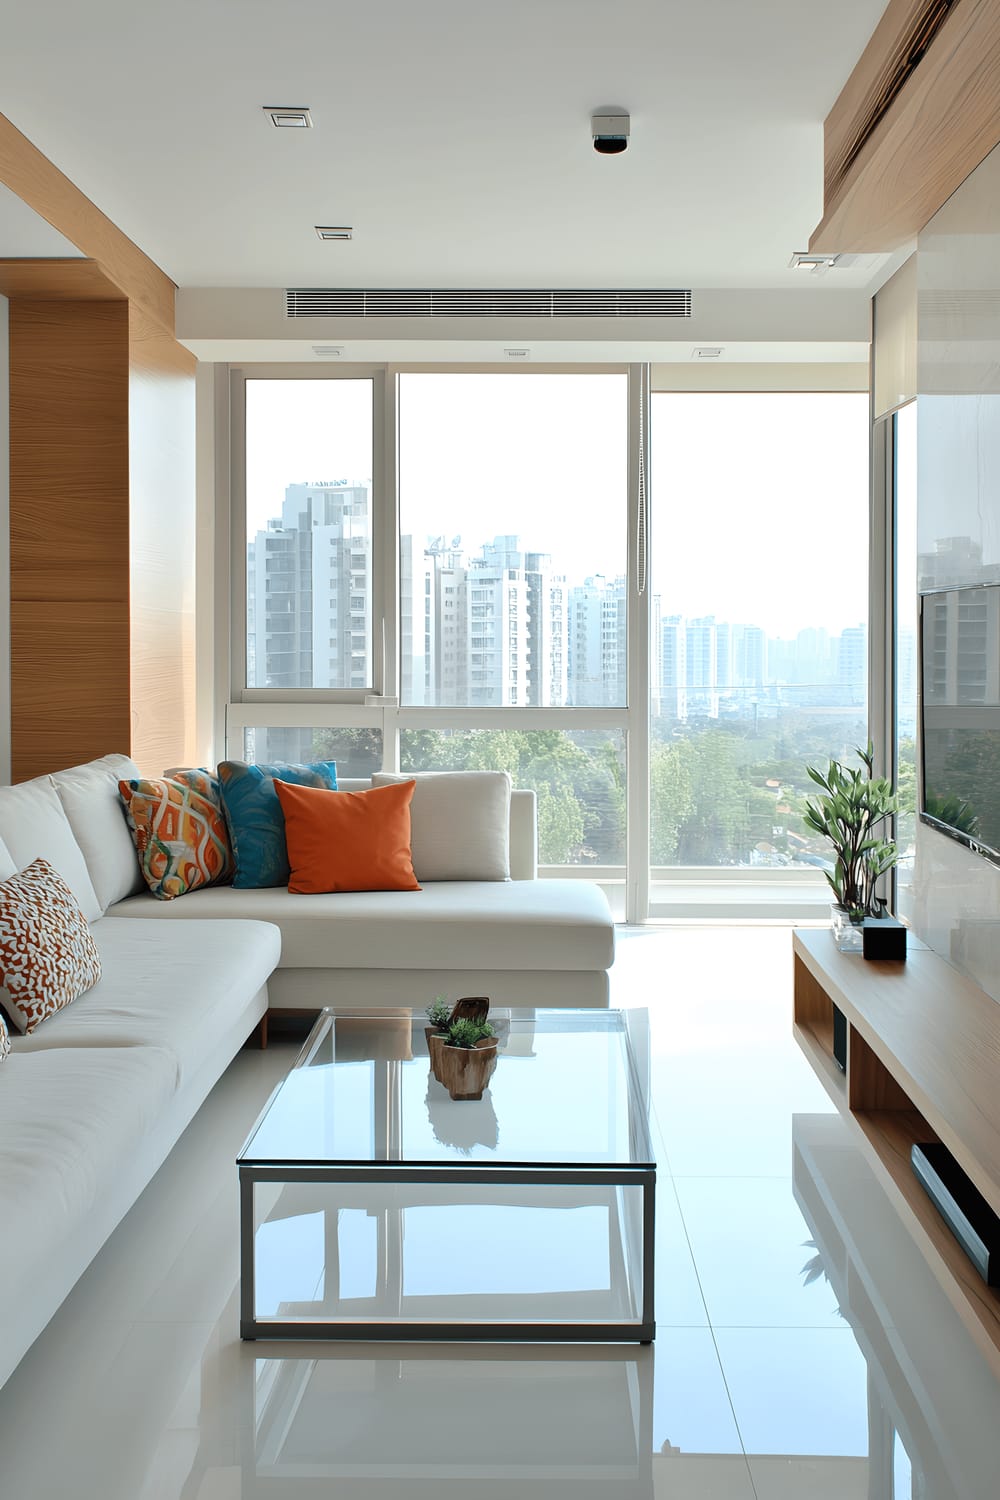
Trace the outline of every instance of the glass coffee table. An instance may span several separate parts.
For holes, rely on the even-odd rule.
[[[241,1337],[245,1339],[470,1340],[608,1342],[653,1340],[654,1163],[645,1100],[630,1038],[646,1017],[641,1011],[554,1009],[490,1012],[501,1039],[497,1068],[480,1101],[454,1101],[430,1073],[423,1016],[409,1011],[322,1012],[289,1076],[276,1089],[238,1157],[241,1198]]]

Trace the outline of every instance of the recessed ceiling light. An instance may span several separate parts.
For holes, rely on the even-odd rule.
[[[262,106],[264,112],[269,115],[272,123],[275,127],[282,128],[303,129],[313,127],[309,107],[287,106]]]
[[[699,346],[692,349],[691,359],[716,359],[721,358],[724,352],[723,347],[717,346]]]
[[[840,257],[836,254],[814,254],[807,252],[794,252],[789,263],[790,268],[800,269],[808,271],[828,270],[836,264]]]
[[[315,356],[327,358],[339,358],[343,356],[344,350],[344,346],[336,345],[319,345],[312,346]]]
[[[327,241],[348,241],[352,239],[353,226],[324,226],[316,225],[315,230],[320,240]]]

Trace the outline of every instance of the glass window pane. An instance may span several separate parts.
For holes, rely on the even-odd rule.
[[[862,394],[661,394],[652,396],[651,441],[653,512],[651,683],[651,865],[823,868],[828,854],[802,823],[802,802],[811,786],[804,766],[843,756],[867,740],[868,478],[868,397]]]
[[[515,787],[534,789],[538,800],[538,858],[541,865],[615,866],[625,862],[625,749],[622,731],[522,731],[515,728],[500,730],[454,730],[406,729],[400,733],[401,771],[508,770]]]
[[[403,704],[484,707],[624,705],[626,697],[627,381],[625,375],[518,375],[411,373],[400,378],[401,675]]]
[[[382,766],[382,731],[375,728],[250,727],[244,730],[244,756],[249,763],[272,764],[278,761],[306,763],[332,759],[337,765],[338,779],[369,777]]]
[[[896,765],[900,808],[896,833],[899,856],[896,879],[896,914],[909,918],[912,914],[912,889],[916,828],[916,730],[918,695],[916,477],[917,473],[917,409],[915,401],[895,414],[894,444],[896,659]]]
[[[373,436],[373,384],[370,379],[286,380],[249,379],[246,386],[247,687],[362,689],[373,687],[371,639],[372,604],[371,503]]]

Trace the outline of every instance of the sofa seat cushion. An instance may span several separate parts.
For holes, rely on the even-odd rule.
[[[261,923],[184,921],[168,926],[152,920],[125,922],[104,918],[91,928],[103,964],[103,978],[87,995],[50,1019],[33,1035],[13,1039],[13,1055],[59,1049],[160,1048],[173,1059],[173,1083],[178,1088],[197,1072],[218,1042],[231,1030],[279,961],[280,935],[276,927]],[[149,910],[174,910],[174,905],[147,898]]]
[[[54,1247],[78,1231],[81,1222],[111,1188],[138,1141],[151,1131],[176,1090],[176,1065],[170,1053],[154,1048],[121,1050],[89,1047],[26,1052],[15,1049],[5,1061],[0,1092],[0,1194],[0,1263],[8,1269],[8,1291],[14,1295],[15,1283],[30,1295],[32,1266],[45,1261]]]
[[[301,895],[278,889],[243,890],[217,887],[194,892],[181,903],[159,903],[147,897],[132,898],[112,908],[106,921],[150,917],[166,922],[181,917],[250,918],[274,922],[282,931],[281,968],[480,969],[521,970],[604,970],[612,964],[614,953],[614,926],[607,900],[596,885],[574,880],[496,882],[435,882],[420,890]]]

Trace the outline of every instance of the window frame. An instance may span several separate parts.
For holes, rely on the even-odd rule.
[[[244,731],[250,728],[376,728],[382,730],[384,770],[399,771],[401,729],[481,729],[500,728],[584,730],[617,729],[623,734],[626,758],[626,863],[600,870],[613,884],[624,884],[626,920],[642,920],[647,881],[646,835],[648,800],[648,698],[645,681],[649,602],[639,588],[648,571],[646,528],[639,518],[639,476],[643,469],[641,408],[648,397],[646,366],[613,362],[582,365],[539,364],[528,370],[488,364],[350,364],[331,369],[309,365],[248,364],[230,371],[230,681],[225,716],[225,754],[242,758]],[[399,376],[409,373],[499,374],[521,380],[544,374],[620,374],[626,377],[627,428],[626,535],[627,539],[626,704],[611,707],[505,708],[444,707],[400,704],[401,604],[399,588]],[[364,689],[253,688],[246,686],[246,382],[253,379],[360,379],[373,379],[372,574],[373,683]],[[542,867],[541,873],[595,878],[593,867]]]
[[[360,363],[333,369],[325,366],[253,364],[230,369],[230,543],[229,566],[230,622],[228,704],[356,703],[385,694],[384,681],[394,681],[395,659],[388,616],[395,614],[395,602],[386,588],[393,575],[392,560],[385,555],[388,546],[386,522],[396,484],[387,462],[387,391],[386,366]],[[247,627],[246,420],[246,386],[250,380],[372,380],[371,602],[372,681],[361,688],[252,688],[247,682]],[[227,754],[230,716],[227,712]]]

